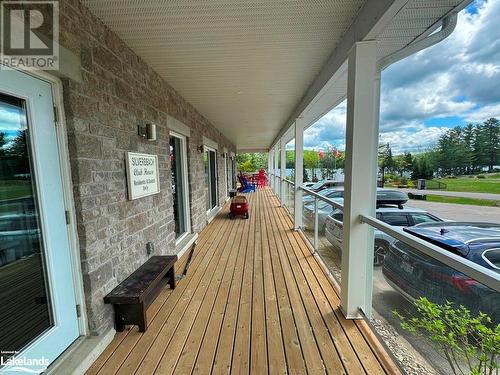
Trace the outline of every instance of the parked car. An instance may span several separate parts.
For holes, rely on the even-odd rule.
[[[338,186],[343,186],[345,182],[340,181],[330,180],[323,180],[317,182],[309,188],[311,190],[315,192],[319,192],[320,191],[328,188],[332,188]]]
[[[407,299],[412,300],[424,296],[433,302],[441,304],[447,301],[466,306],[474,313],[483,312],[489,314],[495,323],[500,323],[500,293],[494,291],[475,280],[456,270],[422,253],[400,241],[396,241],[391,244],[382,269],[385,279]],[[429,223],[403,229],[407,232],[484,267],[494,271],[500,273],[500,225],[496,224],[464,222],[446,222],[442,223]]]
[[[320,234],[324,234],[325,223],[326,219],[330,213],[334,212],[334,207],[328,203],[324,201],[318,201],[318,231]],[[311,203],[305,204],[303,208],[303,221],[306,228],[312,230],[314,229],[314,218],[315,212],[314,201]],[[343,198],[337,197],[339,198],[331,198],[331,200],[340,204],[343,204]]]
[[[429,222],[442,222],[443,220],[421,209],[411,207],[379,206],[376,211],[376,218],[392,226],[402,227],[406,227]],[[336,210],[327,217],[325,227],[325,235],[328,241],[336,248],[341,249],[343,236],[343,215],[342,210]],[[390,245],[394,240],[394,238],[381,231],[374,229],[375,242],[374,255],[374,265],[379,266],[383,264]]]
[[[402,207],[402,205],[408,201],[408,197],[405,192],[395,189],[391,189],[377,188],[377,205],[390,204],[394,204]],[[333,212],[334,208],[329,204],[323,201],[318,203],[318,213],[319,233],[323,235],[325,228],[326,218]],[[307,228],[314,228],[314,199],[312,202],[304,204],[303,218]],[[343,198],[334,198],[333,200],[343,204]]]
[[[343,198],[344,191],[344,187],[342,185],[341,187],[337,187],[325,189],[318,192],[318,194],[327,198]],[[303,203],[306,204],[313,202],[314,202],[314,196],[304,193],[303,199]]]

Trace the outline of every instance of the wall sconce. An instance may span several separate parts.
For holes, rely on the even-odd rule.
[[[204,147],[205,146],[201,145],[197,147],[198,152],[203,153],[204,151]]]
[[[150,123],[143,125],[138,125],[138,135],[148,140],[149,141],[155,141],[157,140],[156,129],[156,124],[148,124]]]

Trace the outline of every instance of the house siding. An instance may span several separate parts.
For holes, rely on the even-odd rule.
[[[113,325],[113,307],[103,304],[103,297],[131,273],[147,260],[146,243],[153,242],[155,247],[154,255],[176,253],[175,244],[170,162],[168,157],[169,145],[168,114],[192,129],[188,142],[188,171],[192,228],[193,232],[200,232],[207,224],[203,154],[198,151],[204,136],[218,143],[219,201],[223,203],[226,182],[222,154],[223,147],[235,153],[235,147],[205,118],[82,4],[77,1],[63,0],[60,4],[60,44],[80,57],[82,82],[62,78],[64,105],[81,260],[89,328],[91,334],[101,334]],[[125,155],[127,151],[147,153],[158,155],[161,193],[132,201],[127,200],[127,189],[125,169]],[[149,142],[137,136],[137,125],[146,123],[157,123],[157,141]]]

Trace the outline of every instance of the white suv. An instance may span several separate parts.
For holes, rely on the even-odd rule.
[[[436,222],[441,222],[443,220],[421,209],[411,207],[379,206],[376,211],[376,218],[392,226],[407,227],[423,223]],[[341,249],[342,245],[343,231],[343,214],[341,210],[335,209],[327,218],[325,224],[325,235],[328,241],[335,247]],[[376,229],[375,230],[374,265],[378,266],[382,265],[390,245],[394,240],[394,238]]]

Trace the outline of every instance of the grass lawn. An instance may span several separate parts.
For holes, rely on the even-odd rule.
[[[18,181],[15,180],[11,181],[4,181],[0,186],[0,200],[6,200],[24,197],[32,195],[32,189],[30,181]]]
[[[428,194],[426,200],[431,202],[448,203],[462,204],[482,206],[500,207],[500,202],[491,200],[481,199],[470,198],[456,197],[433,195]]]
[[[493,193],[500,194],[500,174],[496,174],[486,178],[481,179],[474,177],[470,178],[466,177],[436,179],[436,180],[447,184],[447,189],[445,190],[452,191],[470,192],[489,193]]]

